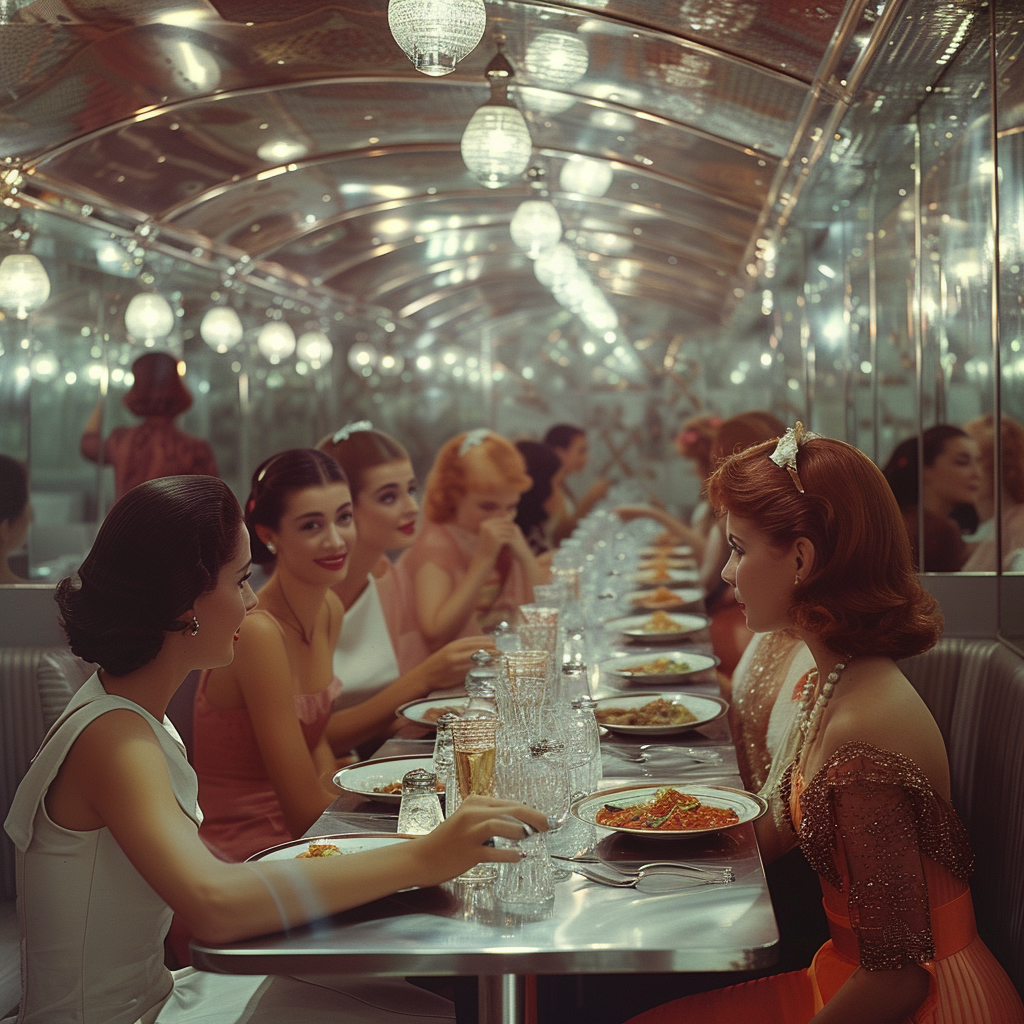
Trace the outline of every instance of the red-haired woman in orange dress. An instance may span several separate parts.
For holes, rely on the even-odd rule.
[[[806,434],[799,424],[778,443],[766,442],[727,459],[710,480],[709,499],[727,514],[727,534],[732,554],[723,574],[755,632],[787,628],[807,643],[817,667],[807,683],[803,710],[780,759],[771,812],[757,822],[758,840],[767,861],[798,844],[819,875],[831,936],[808,968],[677,1000],[635,1017],[632,1024],[665,1024],[682,1021],[813,1024],[1022,1024],[1024,1008],[1014,986],[976,933],[969,883],[973,858],[965,828],[950,803],[949,768],[941,734],[927,707],[894,662],[932,647],[942,628],[941,614],[917,578],[899,508],[882,474],[863,453],[841,442]]]

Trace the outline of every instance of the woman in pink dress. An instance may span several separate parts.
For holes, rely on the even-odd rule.
[[[183,364],[169,353],[153,351],[143,354],[132,364],[133,384],[123,399],[125,407],[144,421],[139,426],[115,428],[101,445],[103,402],[97,404],[85,427],[79,444],[83,457],[95,462],[101,461],[114,469],[116,499],[130,489],[143,481],[178,474],[219,475],[212,450],[208,442],[180,430],[174,421],[192,405],[192,396],[182,379]]]
[[[490,431],[481,429],[458,435],[440,448],[426,486],[423,527],[413,546],[400,559],[397,567],[412,590],[418,635],[424,651],[430,652],[457,638],[491,631],[500,621],[515,619],[519,605],[532,601],[532,586],[547,578],[515,521],[520,496],[532,486],[522,456],[511,442]]]
[[[350,484],[357,537],[346,574],[332,587],[346,609],[340,637],[334,652],[334,673],[344,684],[327,732],[333,751],[341,757],[354,744],[392,732],[397,722],[394,711],[402,704],[461,683],[472,666],[471,655],[481,648],[493,650],[493,640],[481,634],[458,638],[427,657],[423,655],[410,594],[406,592],[386,553],[407,549],[414,543],[419,510],[417,481],[406,448],[367,421],[357,421],[324,438],[317,447],[339,462]]]
[[[295,449],[270,457],[255,471],[245,514],[255,564],[273,564],[273,574],[259,592],[260,608],[247,615],[240,629],[233,663],[203,674],[194,706],[194,757],[204,818],[199,835],[225,860],[242,860],[267,847],[301,836],[337,795],[331,784],[336,762],[323,733],[341,684],[333,675],[332,656],[342,624],[343,606],[330,587],[343,577],[355,539],[350,492],[342,470],[333,459],[314,449]]]
[[[727,513],[726,531],[732,554],[722,574],[755,632],[789,629],[808,646],[817,668],[808,678],[801,712],[769,778],[772,812],[757,821],[758,844],[769,861],[798,844],[819,877],[831,936],[808,968],[677,1000],[635,1017],[632,1024],[680,1022],[767,1024],[979,1024],[1022,1024],[1024,1008],[1009,978],[976,933],[968,881],[973,859],[965,829],[950,804],[949,768],[941,734],[926,705],[894,662],[931,648],[943,628],[937,604],[920,586],[898,506],[881,472],[860,452],[847,444],[805,433],[800,423],[779,442],[759,444],[729,458],[710,479],[709,496],[714,506]]]

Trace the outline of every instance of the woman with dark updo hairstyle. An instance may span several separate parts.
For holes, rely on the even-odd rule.
[[[133,384],[122,400],[128,411],[144,419],[138,426],[115,428],[102,444],[102,462],[113,467],[115,480],[115,498],[120,498],[127,490],[144,481],[177,474],[196,474],[217,476],[218,472],[212,449],[207,442],[182,431],[175,426],[175,419],[191,407],[193,399],[182,379],[185,364],[168,352],[145,352],[132,365]],[[80,450],[84,457],[94,462],[101,461],[101,430],[105,403],[101,398],[86,424],[80,442]]]
[[[6,455],[0,455],[0,585],[9,585],[27,582],[15,574],[8,564],[8,557],[22,547],[32,519],[32,511],[29,501],[28,481],[27,472],[24,464]]]

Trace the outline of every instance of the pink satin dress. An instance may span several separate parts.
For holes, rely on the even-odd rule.
[[[819,875],[831,938],[816,954],[810,967],[672,1001],[633,1018],[629,1024],[678,1024],[694,1020],[706,1024],[807,1024],[857,969],[893,969],[917,963],[931,975],[928,997],[908,1021],[918,1024],[1023,1024],[1024,1006],[1011,981],[977,934],[968,881],[973,861],[966,831],[951,805],[936,793],[924,773],[907,757],[859,742],[843,745],[806,785],[795,765],[790,771],[789,810],[803,852]]]
[[[241,861],[266,848],[292,840],[277,795],[267,774],[247,710],[243,708],[218,709],[207,700],[206,692],[209,672],[203,672],[197,691],[193,713],[194,735],[194,766],[199,779],[199,803],[204,819],[198,832],[210,848],[225,861]],[[294,695],[295,710],[309,750],[318,744],[330,717],[333,702],[341,690],[341,681],[335,678],[320,692]]]

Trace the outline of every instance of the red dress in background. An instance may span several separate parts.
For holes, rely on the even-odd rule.
[[[115,480],[115,499],[119,498],[128,490],[142,482],[167,476],[184,475],[219,475],[212,449],[206,441],[181,431],[168,418],[153,418],[133,427],[120,427],[113,430],[103,443],[103,462],[113,467]],[[100,434],[87,432],[81,439],[80,448],[83,455],[92,461],[100,461]]]
[[[909,1022],[922,1024],[1023,1024],[1024,1007],[1011,981],[976,933],[968,880],[973,860],[966,831],[951,805],[935,793],[924,773],[907,757],[855,741],[840,748],[806,786],[796,768],[790,770],[790,814],[804,854],[819,875],[832,938],[817,953],[809,969],[774,976],[673,1001],[633,1018],[630,1024],[734,1024],[806,1024],[857,969],[891,969],[918,963],[930,974],[930,992]]]

